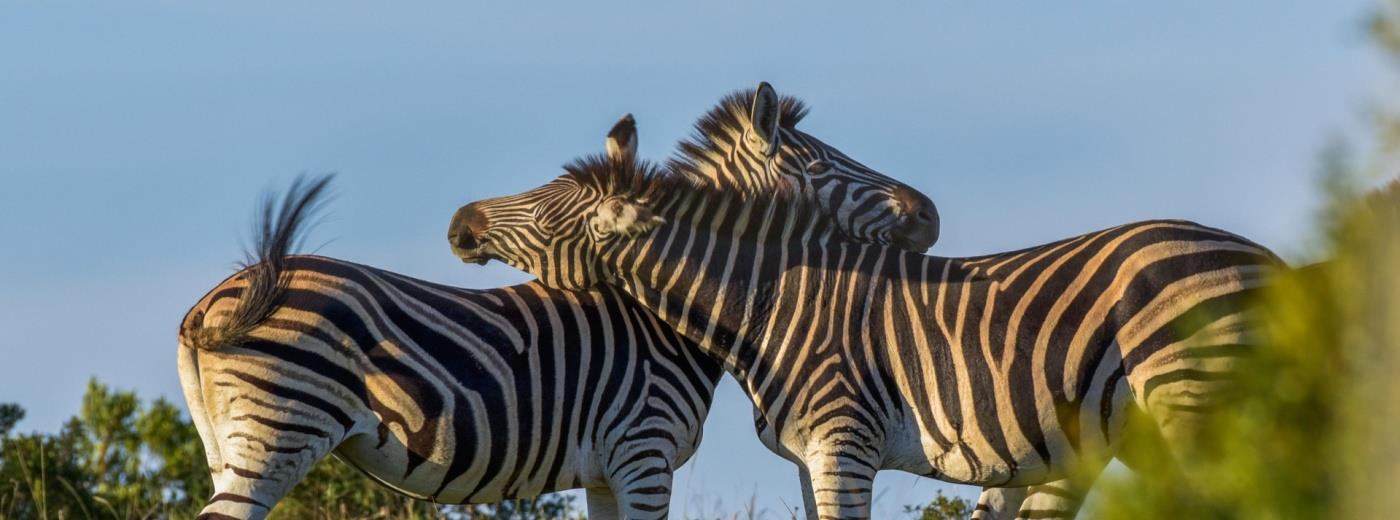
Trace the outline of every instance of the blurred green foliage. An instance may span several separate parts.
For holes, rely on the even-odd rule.
[[[1224,413],[1215,414],[1200,438],[1203,456],[1175,474],[1109,476],[1101,481],[1094,517],[1146,519],[1161,518],[1389,518],[1400,505],[1395,483],[1400,477],[1400,339],[1400,181],[1369,191],[1364,187],[1377,179],[1395,179],[1400,173],[1400,107],[1385,104],[1378,110],[1376,151],[1359,164],[1343,146],[1332,146],[1323,152],[1321,186],[1328,199],[1320,216],[1315,263],[1279,274],[1260,298],[1261,347],[1239,367],[1238,389],[1229,396]],[[1379,7],[1368,26],[1379,49],[1400,70],[1400,0],[1388,0]],[[1135,449],[1130,456],[1159,468],[1172,468],[1175,461],[1159,450]]]
[[[1261,297],[1257,319],[1261,326],[1260,346],[1239,364],[1235,391],[1227,399],[1223,412],[1212,415],[1198,440],[1201,456],[1192,460],[1182,474],[1165,474],[1165,478],[1122,476],[1105,478],[1099,487],[1104,496],[1098,514],[1105,518],[1383,518],[1371,506],[1398,477],[1395,428],[1400,421],[1396,406],[1400,390],[1393,377],[1400,372],[1400,228],[1400,184],[1393,184],[1368,196],[1335,193],[1326,237],[1328,260],[1279,274]],[[1173,468],[1169,453],[1150,449],[1135,449],[1129,456],[1154,468]],[[1330,175],[1349,175],[1339,163],[1330,163]]]
[[[1369,23],[1370,35],[1380,51],[1396,69],[1400,71],[1400,0],[1383,0]],[[1395,167],[1397,155],[1400,155],[1400,105],[1400,99],[1395,97],[1384,101],[1390,104],[1381,108],[1379,118],[1378,141],[1390,167]]]

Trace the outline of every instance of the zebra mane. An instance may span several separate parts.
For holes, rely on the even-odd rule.
[[[702,182],[692,175],[670,169],[660,168],[645,160],[633,159],[614,160],[600,153],[579,158],[564,166],[566,176],[579,184],[607,195],[626,196],[642,201],[660,212],[666,206],[676,204],[689,205],[702,200],[712,207],[720,204],[761,206],[770,205],[783,208],[782,219],[798,219],[814,230],[841,232],[818,206],[801,195],[787,190],[749,192],[721,188],[711,183]]]
[[[732,131],[742,129],[750,118],[751,104],[757,90],[752,88],[733,92],[723,98],[717,105],[696,121],[690,137],[680,142],[677,151],[678,156],[668,160],[666,168],[687,174],[701,174],[700,164],[709,151],[719,150],[734,144],[719,141],[716,137],[729,135]],[[778,104],[780,112],[779,123],[782,128],[793,129],[808,114],[808,108],[804,102],[792,96],[780,95]]]
[[[646,198],[653,194],[666,192],[673,188],[679,189],[697,187],[701,185],[691,179],[664,171],[652,162],[632,156],[616,159],[603,154],[592,154],[577,158],[563,166],[566,177],[584,186],[604,194],[617,195],[629,195],[639,198]]]

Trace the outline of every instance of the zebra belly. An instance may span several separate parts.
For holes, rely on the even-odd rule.
[[[918,421],[907,427],[918,431],[917,442],[928,463],[929,470],[923,473],[943,480],[982,486],[1002,487],[1041,484],[1063,478],[1087,458],[1108,460],[1119,443],[1128,408],[1134,406],[1132,393],[1124,376],[1122,359],[1113,343],[1090,372],[1084,371],[1061,383],[1063,390],[1057,394],[1045,384],[1046,379],[997,382],[998,395],[982,396],[978,402],[964,410],[964,414],[956,423],[937,416],[939,409],[915,415]],[[1018,409],[1021,414],[1033,413],[1035,421],[1028,425],[1015,420]],[[918,464],[907,464],[902,469],[917,473]],[[1014,395],[1034,396],[1023,401],[1011,399]],[[941,438],[933,432],[942,432]]]
[[[545,493],[577,488],[606,486],[601,467],[586,447],[573,446],[549,460],[536,464],[528,464],[523,460],[496,468],[488,474],[486,457],[475,457],[462,467],[453,469],[454,476],[448,474],[453,459],[430,456],[405,474],[408,448],[397,435],[388,435],[382,446],[377,446],[376,435],[362,434],[349,439],[336,450],[337,456],[380,483],[397,491],[416,498],[443,503],[489,503],[508,499],[533,497]],[[551,480],[548,474],[557,467],[557,477]]]

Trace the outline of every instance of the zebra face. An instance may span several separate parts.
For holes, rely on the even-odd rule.
[[[660,220],[642,206],[647,201],[619,195],[610,195],[605,185],[600,189],[577,181],[566,174],[543,186],[523,194],[484,200],[464,206],[457,211],[450,224],[448,237],[453,251],[463,262],[482,264],[495,259],[534,275],[547,285],[570,289],[584,289],[602,280],[601,264],[588,253],[590,246],[637,234]],[[631,114],[625,114],[607,134],[605,145],[608,167],[646,168],[636,162],[638,135],[635,120]]]
[[[766,81],[753,91],[750,100],[747,93],[730,96],[697,124],[697,134],[693,141],[682,145],[683,157],[674,164],[679,168],[700,177],[711,179],[723,189],[734,189],[749,193],[787,191],[798,193],[830,217],[845,235],[858,241],[883,244],[921,252],[935,244],[939,234],[939,217],[934,203],[920,192],[850,158],[839,150],[795,128],[807,111],[800,102],[788,97],[779,97]]]
[[[793,158],[785,162],[802,167],[783,169],[800,171],[787,176],[808,199],[831,214],[837,225],[846,235],[859,241],[888,245],[916,252],[924,252],[938,240],[940,221],[935,204],[922,193],[861,164],[814,137],[793,129],[782,133],[786,140],[797,144],[783,147]]]
[[[607,281],[612,277],[601,260],[605,251],[649,230],[664,221],[652,213],[647,200],[623,188],[596,182],[572,174],[562,176],[545,185],[521,194],[478,201],[459,208],[449,227],[449,238],[454,254],[466,263],[484,263],[489,260],[498,260],[536,276],[546,285],[566,289],[585,289]],[[624,169],[629,168],[646,168],[629,159],[622,161],[609,159],[593,163],[595,167]],[[608,178],[598,175],[595,180]]]

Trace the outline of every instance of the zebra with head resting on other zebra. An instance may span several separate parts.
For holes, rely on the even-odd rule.
[[[1070,470],[1098,473],[1122,442],[1126,417],[1136,409],[1152,418],[1162,439],[1187,468],[1193,459],[1191,439],[1228,382],[1234,361],[1250,351],[1250,297],[1280,261],[1267,249],[1233,234],[1185,221],[1152,221],[1129,224],[1018,251],[972,258],[937,258],[870,243],[852,243],[840,222],[827,220],[804,197],[711,190],[685,176],[594,157],[576,161],[556,180],[526,193],[469,203],[455,214],[449,239],[462,261],[499,260],[533,274],[550,286],[579,290],[612,283],[650,309],[737,378],[770,428],[764,444],[801,467],[808,509],[821,518],[866,518],[870,513],[873,478],[879,469],[897,469],[948,481],[995,487],[1061,484],[1032,491],[1017,516],[1036,518],[1072,515],[1084,493]]]
[[[187,404],[204,443],[216,490],[201,518],[262,518],[317,460],[332,452],[381,483],[407,495],[443,503],[488,502],[570,488],[587,488],[590,517],[661,518],[667,516],[672,472],[693,453],[721,369],[614,288],[580,292],[554,290],[535,282],[501,289],[469,290],[437,285],[371,267],[324,257],[288,256],[311,209],[319,203],[326,180],[295,186],[280,206],[265,205],[255,261],[214,288],[189,311],[181,328],[180,373]],[[936,235],[936,214],[926,197],[865,168],[842,183],[861,187],[860,193],[830,195],[820,200],[872,239],[926,247]],[[749,191],[780,190],[804,181],[813,186],[847,174],[835,167],[812,173],[778,160],[756,169],[726,167],[721,160],[714,169],[694,168],[686,174],[712,177],[714,187],[743,182]],[[705,134],[717,119],[741,123],[731,96],[700,123],[690,153],[707,153],[727,136]],[[636,131],[629,115],[611,130],[606,148],[616,163],[635,161]],[[806,148],[789,146],[791,160],[854,162],[814,140]],[[802,105],[773,95],[766,85],[754,94],[755,103],[796,120]],[[762,179],[744,179],[748,171],[783,173]]]

